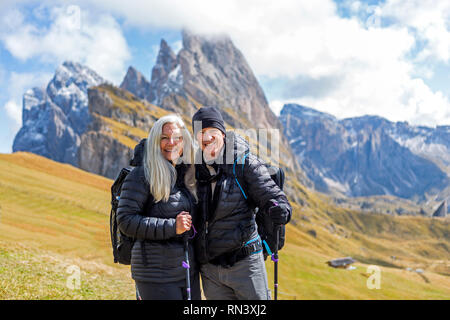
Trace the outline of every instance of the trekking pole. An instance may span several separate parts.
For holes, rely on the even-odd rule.
[[[277,300],[278,292],[278,254],[279,238],[280,226],[276,225],[275,228],[275,244],[274,253],[273,253],[271,258],[274,263],[274,300]]]
[[[188,232],[185,232],[184,237],[183,235],[184,243],[184,247],[185,261],[182,261],[182,265],[186,270],[186,284],[187,300],[191,300],[191,295],[190,276],[190,268],[189,261],[188,242],[189,238],[188,236]]]

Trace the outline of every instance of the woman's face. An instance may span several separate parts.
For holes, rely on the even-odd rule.
[[[183,144],[184,146],[183,137],[181,131],[177,124],[173,123],[167,123],[163,125],[161,138],[160,142],[160,146],[161,152],[164,158],[175,163],[176,160],[180,157],[183,152]]]

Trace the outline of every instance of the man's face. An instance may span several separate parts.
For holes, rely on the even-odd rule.
[[[204,154],[205,160],[210,160],[215,159],[220,152],[224,144],[224,139],[225,135],[219,129],[215,128],[207,127],[209,128],[205,128],[197,133],[196,138]]]
[[[184,144],[182,134],[180,128],[176,124],[172,123],[167,123],[163,125],[160,143],[160,147],[162,155],[168,160],[174,162],[179,158],[183,151],[183,146]]]

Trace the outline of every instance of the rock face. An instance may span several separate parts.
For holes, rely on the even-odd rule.
[[[440,206],[438,208],[433,214],[432,216],[435,217],[446,217],[447,215],[447,203],[445,199]]]
[[[131,149],[122,143],[114,136],[113,131],[101,117],[111,119],[115,119],[120,116],[115,108],[113,108],[113,101],[108,91],[95,87],[88,90],[89,104],[89,111],[93,120],[90,124],[87,130],[80,138],[81,141],[78,155],[79,167],[90,172],[98,174],[114,179],[118,172],[124,167],[129,166],[128,162],[131,156]]]
[[[180,94],[187,98],[185,93],[182,90],[183,78],[178,66],[177,57],[173,51],[164,39],[161,39],[160,48],[155,66],[153,67],[151,76],[150,95],[150,102],[161,107],[164,103],[164,98],[173,93]],[[177,106],[167,104],[163,106],[169,110],[177,111]]]
[[[20,151],[29,151],[58,161],[78,166],[77,153],[80,144],[80,137],[91,121],[88,109],[88,102],[87,91],[88,87],[98,85],[106,81],[90,69],[77,63],[69,62],[64,62],[56,71],[54,76],[46,88],[34,88],[27,91],[23,98],[23,124],[15,138],[13,145],[13,152]]]
[[[129,166],[129,161],[132,156],[131,149],[121,143],[112,136],[106,135],[99,132],[91,131],[82,136],[82,146],[79,153],[80,163],[80,168],[90,172],[102,175],[111,179],[115,179],[118,173],[123,168]]]
[[[239,113],[244,114],[246,118],[252,120],[256,128],[280,128],[279,121],[270,109],[263,91],[241,52],[237,49],[229,38],[225,36],[209,39],[183,32],[183,46],[178,55],[178,62],[180,66],[183,79],[183,89],[192,97],[202,105],[214,105],[231,108]]]
[[[356,262],[356,260],[351,257],[346,257],[344,258],[339,258],[327,261],[327,264],[332,267],[337,268],[347,268],[352,264]]]
[[[450,180],[444,170],[450,168],[448,160],[450,156],[450,128],[441,127],[436,129],[410,126],[402,122],[394,123],[376,116],[367,116],[338,120],[332,116],[297,104],[289,104],[284,106],[281,112],[280,119],[284,126],[285,133],[302,167],[317,189],[324,192],[336,192],[349,196],[394,195],[403,198],[423,200],[426,193],[437,194],[450,184]]]
[[[130,66],[127,72],[125,77],[120,86],[120,88],[127,90],[135,95],[141,99],[151,101],[152,99],[150,96],[151,90],[150,83],[141,73],[131,66]]]
[[[162,39],[156,63],[152,70],[149,93],[140,93],[148,91],[148,81],[137,75],[135,71],[128,71],[121,87],[148,101],[165,109],[190,115],[201,105],[210,106],[217,106],[225,111],[225,120],[234,127],[241,128],[249,127],[245,120],[251,119],[252,128],[280,128],[280,122],[269,107],[264,93],[252,71],[242,54],[227,36],[216,36],[211,38],[195,35],[183,30],[183,46],[177,56],[166,42]]]
[[[88,89],[89,105],[89,110],[92,120],[85,133],[81,136],[81,140],[78,154],[79,168],[114,179],[122,168],[128,166],[133,154],[133,148],[142,138],[147,137],[149,130],[157,119],[168,112],[138,99],[131,93],[123,89],[117,88],[111,85],[104,84],[99,86]]]

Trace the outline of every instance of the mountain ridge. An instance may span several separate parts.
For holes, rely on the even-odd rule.
[[[392,122],[380,116],[366,115],[358,117],[339,119],[329,114],[296,104],[285,104],[280,114],[280,119],[284,126],[286,135],[303,169],[319,191],[331,194],[335,193],[351,197],[382,195],[392,195],[407,199],[412,199],[419,203],[427,202],[432,195],[436,196],[435,201],[442,201],[450,196],[450,126],[441,126],[434,128],[419,126],[412,126],[405,122]]]

